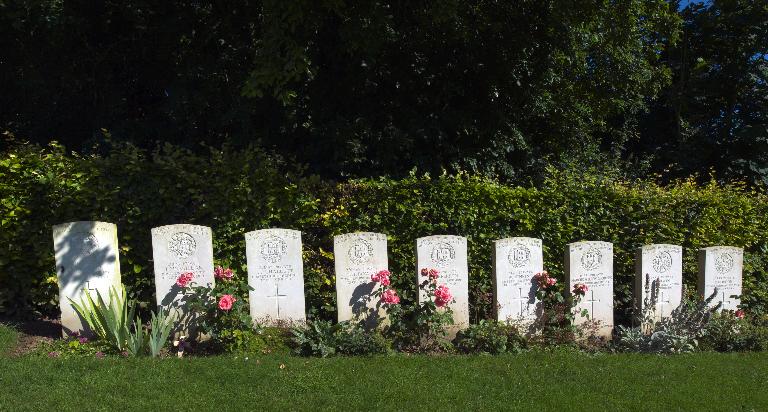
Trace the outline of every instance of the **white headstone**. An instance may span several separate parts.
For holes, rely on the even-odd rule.
[[[715,246],[699,249],[699,262],[698,289],[699,295],[705,298],[709,297],[717,287],[718,294],[711,304],[722,303],[721,309],[730,310],[737,310],[742,292],[743,248],[723,246]]]
[[[497,310],[497,321],[512,321],[527,324],[532,323],[536,318],[537,302],[534,275],[543,271],[543,262],[542,241],[539,239],[523,237],[515,237],[495,241],[493,265],[494,265],[495,303]]]
[[[305,306],[301,232],[296,230],[282,229],[264,229],[245,233],[248,270],[248,282],[252,289],[249,294],[251,316],[256,324],[288,325],[306,321]]]
[[[178,321],[176,331],[181,332],[193,327],[195,315],[187,311],[180,299],[182,290],[176,283],[180,274],[191,271],[194,275],[191,283],[196,286],[214,286],[213,263],[212,232],[209,227],[196,225],[182,224],[177,224],[158,227],[151,229],[154,264],[157,306],[172,311]]]
[[[417,282],[420,283],[425,279],[421,277],[420,270],[433,268],[441,272],[437,281],[438,285],[447,285],[456,301],[449,305],[453,312],[454,326],[450,328],[452,333],[465,328],[469,325],[468,267],[467,248],[467,241],[465,237],[449,235],[436,235],[417,239],[416,246],[417,268]],[[419,297],[419,302],[423,301],[428,297],[420,290]]]
[[[377,303],[373,300],[366,300],[376,286],[371,280],[371,276],[381,270],[388,270],[387,239],[386,234],[366,232],[359,232],[334,236],[334,251],[337,298],[337,314],[339,322],[358,318],[367,320],[368,325],[374,324],[373,319],[364,316],[366,312],[370,313],[370,309],[375,309]]]
[[[585,284],[588,288],[586,295],[582,297],[576,308],[575,324],[580,325],[590,321],[598,321],[600,326],[597,335],[607,338],[611,337],[613,326],[613,243],[596,241],[584,241],[568,244],[565,253],[565,265],[566,285],[570,294],[576,284]],[[589,315],[588,319],[582,317],[580,313],[585,308]]]
[[[109,288],[119,289],[121,282],[116,225],[110,223],[90,221],[79,221],[53,226],[53,237],[56,267],[58,278],[62,328],[64,337],[73,332],[87,331],[80,318],[70,303],[69,298],[80,304],[84,296],[84,291],[88,290],[93,300],[97,299],[97,291],[105,300],[109,300]]]
[[[682,298],[682,247],[676,245],[658,244],[644,246],[637,249],[635,262],[636,270],[634,288],[635,305],[636,315],[642,313],[646,300],[652,292],[652,283],[658,280],[659,288],[656,306],[652,313],[654,320],[658,321],[665,317],[669,317],[672,311],[679,306]]]

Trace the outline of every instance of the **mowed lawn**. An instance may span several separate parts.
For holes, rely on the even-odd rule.
[[[204,358],[167,359],[53,359],[29,356],[0,359],[0,410],[105,410],[122,412],[128,410],[373,410],[565,410],[603,411],[618,410],[768,410],[768,353],[736,354],[704,353],[669,357],[637,355],[528,352],[520,355],[488,356],[396,356],[313,359],[273,355],[242,357],[227,356]]]

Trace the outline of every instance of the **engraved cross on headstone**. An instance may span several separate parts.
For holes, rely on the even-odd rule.
[[[519,287],[518,290],[518,297],[512,299],[513,302],[518,302],[519,308],[518,314],[521,318],[524,314],[524,301],[525,301],[529,300],[527,296],[523,296],[523,288]]]
[[[657,307],[659,307],[659,315],[663,317],[663,311],[666,304],[667,306],[670,302],[669,296],[662,290],[663,291],[659,291],[659,299],[657,303]]]
[[[277,317],[280,318],[280,298],[285,298],[288,296],[286,295],[281,295],[279,292],[279,284],[275,282],[275,291],[274,295],[270,296],[266,296],[270,298],[275,298],[275,302],[277,307]]]
[[[84,286],[82,290],[85,291],[90,291],[87,293],[91,293],[97,291],[97,289],[90,286],[90,281],[86,281]],[[96,296],[92,295],[90,296],[94,297]]]
[[[600,302],[600,299],[595,299],[594,294],[594,290],[589,291],[591,292],[590,300],[585,301],[588,302],[589,302],[591,306],[591,310],[589,314],[590,315],[590,319],[594,318],[594,306],[595,302]]]
[[[720,298],[721,304],[721,308],[722,308],[731,303],[731,301],[730,296],[726,296],[726,294],[725,292],[721,292],[721,300]]]

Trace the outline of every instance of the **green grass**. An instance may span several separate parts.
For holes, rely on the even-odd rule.
[[[768,353],[732,354],[703,353],[670,357],[639,355],[594,355],[532,352],[520,355],[490,356],[406,356],[311,359],[274,355],[245,358],[223,357],[172,359],[53,359],[38,357],[0,359],[0,410],[224,410],[370,410],[470,410],[490,409],[611,411],[616,410],[768,410]]]

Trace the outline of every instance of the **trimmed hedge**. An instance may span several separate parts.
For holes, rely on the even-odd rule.
[[[117,223],[123,280],[132,295],[149,307],[154,300],[150,229],[163,224],[194,223],[213,227],[215,261],[246,274],[244,232],[260,228],[281,227],[303,230],[307,305],[311,317],[335,319],[332,236],[352,231],[375,231],[389,234],[390,268],[395,274],[393,284],[407,300],[415,297],[415,238],[435,234],[466,235],[469,247],[471,320],[491,317],[491,261],[493,240],[510,236],[527,236],[543,238],[545,267],[562,281],[565,244],[583,239],[614,242],[616,321],[627,323],[630,317],[635,248],[647,243],[670,243],[684,246],[684,279],[691,293],[695,289],[697,248],[714,245],[731,245],[745,248],[743,305],[749,310],[765,314],[768,301],[768,206],[765,193],[738,183],[697,185],[692,179],[665,186],[646,181],[625,182],[599,175],[578,176],[550,169],[550,177],[539,187],[511,187],[486,179],[466,175],[430,177],[413,175],[400,180],[380,179],[334,183],[303,177],[298,169],[255,148],[242,151],[212,148],[204,156],[166,145],[149,154],[128,146],[117,147],[104,156],[68,154],[56,144],[45,148],[18,144],[3,154],[0,169],[0,309],[11,314],[29,313],[56,314],[57,291],[51,234],[51,225],[74,220],[101,220]]]

